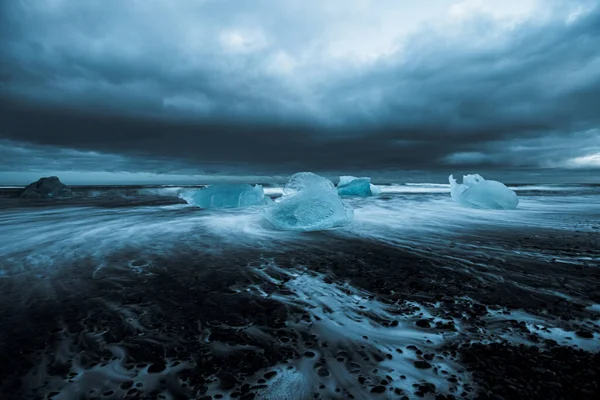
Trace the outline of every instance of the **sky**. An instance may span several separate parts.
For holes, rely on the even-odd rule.
[[[437,179],[458,172],[487,172],[500,179],[504,174],[583,181],[600,181],[600,4],[597,0],[285,0],[86,0],[13,0],[0,3],[0,184],[23,184],[49,174],[71,177],[75,183],[189,180],[210,176],[280,177],[297,171],[382,176],[393,176],[392,180]]]

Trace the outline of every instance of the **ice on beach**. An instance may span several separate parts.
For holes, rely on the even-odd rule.
[[[353,209],[340,198],[336,189],[332,182],[325,178],[309,172],[302,172],[294,175],[285,186],[283,190],[283,196],[277,201],[268,206],[265,211],[265,218],[271,222],[278,230],[313,231],[330,229],[349,224],[353,218]]]
[[[500,182],[492,180],[485,180],[481,175],[475,174],[463,176],[463,183],[460,185],[452,175],[448,176],[451,187],[451,197],[457,203],[463,206],[481,209],[516,209],[518,205],[519,201],[515,192]]]
[[[179,196],[190,204],[203,208],[231,208],[246,207],[256,205],[267,204],[271,199],[265,196],[261,185],[254,186],[247,184],[212,184],[208,187],[189,192],[184,192]]]
[[[371,179],[367,177],[361,177],[361,178],[350,176],[341,176],[337,187],[338,194],[341,196],[363,196],[363,197],[380,195],[381,189],[375,185],[371,184]]]

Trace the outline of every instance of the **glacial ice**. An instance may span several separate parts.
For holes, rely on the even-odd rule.
[[[265,195],[261,185],[254,186],[247,184],[212,184],[207,187],[189,192],[180,193],[180,197],[190,204],[203,208],[232,208],[245,207],[257,205],[267,204],[271,199]]]
[[[362,177],[360,178],[352,176],[341,176],[337,187],[338,194],[341,196],[363,196],[363,197],[380,195],[381,189],[375,185],[371,184],[371,179],[367,177]]]
[[[518,205],[519,201],[515,192],[500,182],[492,180],[485,180],[481,175],[475,174],[463,176],[463,184],[457,183],[452,174],[448,177],[451,187],[451,197],[457,203],[463,206],[481,209],[516,209]]]
[[[325,178],[310,172],[303,172],[293,175],[283,190],[283,196],[277,201],[269,205],[265,210],[265,218],[273,224],[277,229],[299,231],[312,231],[332,229],[349,224],[353,218],[353,209],[340,198],[336,189],[332,182]]]

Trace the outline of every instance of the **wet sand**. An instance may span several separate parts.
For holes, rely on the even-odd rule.
[[[403,250],[367,241],[330,239],[329,250],[305,252],[280,250],[271,254],[241,252],[224,259],[198,255],[195,259],[153,259],[152,273],[133,275],[107,267],[93,280],[84,264],[70,270],[65,280],[82,280],[87,288],[76,295],[56,284],[50,299],[20,298],[20,285],[27,285],[27,279],[3,279],[0,284],[4,298],[20,299],[14,304],[2,304],[1,398],[156,398],[160,393],[167,398],[298,398],[435,398],[486,398],[525,399],[594,398],[598,393],[600,314],[592,305],[600,303],[600,272],[596,234],[569,235],[549,241],[544,234],[516,233],[495,240],[520,251],[554,249],[590,256],[590,265],[573,265],[556,260],[524,259],[519,264],[489,255],[487,260],[451,261],[465,257],[458,238],[445,251]],[[115,259],[127,259],[132,255],[120,254]]]

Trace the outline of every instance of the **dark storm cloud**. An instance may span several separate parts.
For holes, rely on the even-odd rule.
[[[0,140],[0,171],[15,172],[30,171],[42,173],[46,171],[81,171],[88,172],[100,170],[115,173],[152,171],[156,173],[195,173],[202,172],[195,168],[190,168],[190,166],[180,162],[176,159],[166,159],[157,157],[153,159],[130,157],[116,154],[77,150],[52,146],[34,145],[11,141]]]
[[[315,12],[314,20],[299,22],[294,7],[273,7],[269,2],[238,2],[235,11],[228,11],[226,2],[181,2],[181,11],[156,1],[155,8],[125,6],[119,2],[16,2],[3,5],[0,33],[2,41],[0,75],[0,137],[20,142],[75,149],[57,155],[67,157],[92,151],[122,156],[116,168],[149,168],[169,172],[208,165],[291,172],[298,169],[329,170],[362,170],[388,167],[422,169],[578,166],[569,160],[600,153],[600,7],[589,8],[590,2],[571,2],[549,1],[538,19],[536,13],[508,25],[486,14],[476,14],[450,28],[429,26],[390,41],[399,47],[366,62],[352,62],[380,42],[370,42],[350,54],[339,62],[336,48],[318,48],[331,37],[330,11]],[[89,157],[90,166],[110,170],[99,158]]]

